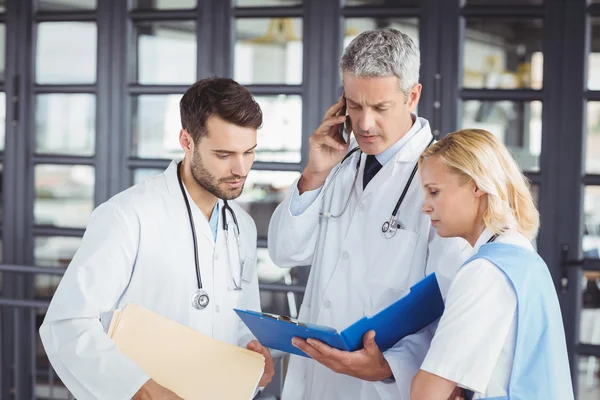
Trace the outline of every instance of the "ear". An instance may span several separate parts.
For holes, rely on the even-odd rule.
[[[486,193],[482,190],[473,182],[470,183],[473,185],[473,193],[475,198],[479,198],[482,196],[486,195]]]
[[[416,108],[420,98],[422,88],[422,84],[415,84],[412,88],[408,98],[407,104],[411,112],[413,112]]]
[[[182,148],[186,154],[193,152],[194,145],[193,140],[190,134],[186,130],[182,128],[180,131],[179,136],[179,141]]]

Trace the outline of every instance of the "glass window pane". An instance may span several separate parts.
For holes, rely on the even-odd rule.
[[[40,84],[93,84],[96,80],[97,28],[96,24],[91,22],[44,22],[37,25],[36,68],[36,82]]]
[[[243,84],[298,84],[302,83],[303,58],[302,19],[294,18],[279,18],[238,19],[235,21],[236,37],[234,56],[234,79]]]
[[[179,101],[183,95],[175,94],[173,95],[140,95],[132,98],[132,155],[141,158],[164,158],[171,159],[183,156],[184,152],[181,148],[178,137],[181,126],[179,110]]]
[[[196,79],[196,63],[197,55],[196,32],[196,25],[194,21],[161,21],[157,22],[146,22],[136,23],[133,30],[133,38],[136,48],[136,59],[131,61],[132,73],[131,81],[143,84],[192,84]]]
[[[34,250],[35,266],[41,266],[63,268],[67,268],[81,243],[81,237],[36,237],[34,243]],[[34,279],[35,296],[39,298],[51,298],[53,295],[61,279],[61,275],[35,274]]]
[[[136,185],[165,171],[163,169],[143,168],[138,168],[133,171],[133,175],[132,182],[133,180],[133,185]]]
[[[508,146],[524,171],[539,171],[539,157],[541,152],[542,130],[541,120],[542,108],[542,103],[538,101],[530,102],[494,101],[484,101],[473,100],[462,102],[462,115],[461,128],[475,128],[487,130],[501,139],[504,144]]]
[[[578,400],[596,400],[600,398],[600,361],[598,358],[591,356],[579,356],[578,383]]]
[[[96,117],[95,98],[94,94],[43,94],[36,96],[36,152],[41,153],[64,154],[85,156],[94,155]]]
[[[6,80],[5,73],[5,60],[6,38],[6,25],[4,24],[0,24],[0,81],[4,82]]]
[[[36,196],[34,204],[34,219],[36,225],[48,225],[60,227],[85,228],[89,217],[94,207],[94,185],[95,181],[94,168],[90,166],[77,165],[73,166],[57,165],[36,165],[34,170],[35,178],[35,190]]]
[[[540,89],[542,85],[543,58],[542,53],[542,29],[543,21],[539,19],[469,18],[466,22],[465,37],[463,41],[463,86],[470,88],[483,88],[504,89],[527,88]]]
[[[153,9],[157,10],[164,9],[192,9],[196,7],[197,0],[156,0],[152,1],[142,0],[130,0],[129,5],[130,9],[152,10]]]
[[[302,100],[301,96],[291,95],[280,95],[278,96],[256,96],[255,99],[259,103],[263,113],[263,124],[258,133],[256,155],[256,161],[285,162],[301,162],[301,156],[300,152],[302,137]]]
[[[585,258],[600,258],[600,186],[586,186],[584,194],[584,227],[582,247]]]
[[[588,102],[587,109],[587,127],[586,150],[586,157],[585,162],[586,168],[586,172],[592,174],[600,174],[600,102]]]
[[[352,40],[362,32],[378,28],[389,27],[397,29],[406,34],[412,39],[417,46],[419,46],[419,21],[415,18],[388,18],[384,19],[364,18],[352,18],[344,20],[344,29],[343,48],[345,49]]]
[[[588,60],[588,88],[591,90],[600,90],[600,18],[596,17],[597,18],[590,18],[591,24],[590,49]]]
[[[342,0],[343,4],[350,7],[355,6],[386,6],[391,7],[414,6],[420,6],[420,0],[392,0],[394,1],[386,0]]]
[[[5,136],[6,116],[6,96],[4,92],[0,92],[0,151],[4,151],[5,147]]]
[[[38,0],[37,7],[39,11],[51,11],[55,12],[66,11],[81,11],[92,10],[96,9],[97,4],[96,0]]]
[[[276,207],[282,202],[289,187],[300,176],[300,172],[290,171],[273,171],[251,170],[247,178],[242,194],[237,200],[241,207],[245,209],[253,218],[256,224],[258,237],[263,238],[267,238],[268,226],[272,214]]]

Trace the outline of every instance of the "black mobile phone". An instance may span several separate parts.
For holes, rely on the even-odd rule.
[[[342,115],[346,115],[346,120],[342,123],[340,124],[339,131],[339,136],[343,143],[347,143],[349,139],[351,129],[351,125],[349,116],[347,115],[346,114],[346,104],[344,104],[340,112],[340,116]]]

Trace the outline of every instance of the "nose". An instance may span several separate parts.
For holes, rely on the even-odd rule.
[[[232,166],[231,167],[231,173],[236,176],[245,177],[247,174],[250,168],[250,166],[246,165],[247,163],[243,155],[234,158],[234,161]]]
[[[367,132],[372,129],[375,125],[375,120],[373,112],[370,109],[366,108],[362,110],[358,120],[358,126],[361,132]]]
[[[422,206],[422,211],[423,213],[428,215],[432,213],[433,209],[433,208],[426,198],[425,199]]]

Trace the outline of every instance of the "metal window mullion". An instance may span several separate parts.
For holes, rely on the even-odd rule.
[[[188,85],[151,85],[129,84],[127,87],[128,94],[132,96],[145,94],[154,95],[183,94],[188,87]]]
[[[68,237],[82,237],[85,231],[85,228],[68,228],[51,226],[39,225],[34,225],[33,230],[34,238],[41,237],[49,237],[53,236]]]
[[[582,179],[582,183],[585,185],[596,186],[600,186],[600,175],[598,174],[587,174],[589,175],[585,175]]]
[[[30,159],[33,166],[42,164],[63,165],[80,165],[95,166],[96,164],[95,157],[74,156],[62,155],[58,155],[34,154]]]
[[[234,8],[231,15],[235,18],[299,18],[303,17],[304,13],[302,6],[292,6],[288,7],[252,7]],[[223,2],[228,3],[228,0]]]
[[[127,13],[128,18],[135,22],[142,21],[152,21],[150,22],[173,20],[195,20],[197,15],[196,9],[178,10],[132,10]],[[203,2],[207,0],[199,0]]]
[[[303,91],[302,85],[264,85],[250,84],[244,86],[247,88],[255,95],[277,95],[281,94],[288,95],[302,95]]]
[[[77,12],[46,12],[38,13],[34,15],[34,23],[47,22],[96,22],[98,17],[95,11],[79,11]]]
[[[35,95],[40,94],[53,94],[57,93],[70,94],[78,94],[83,93],[96,94],[98,85],[94,84],[52,84],[48,85],[44,84],[34,84],[33,88],[33,92]],[[98,57],[98,63],[100,60]]]

